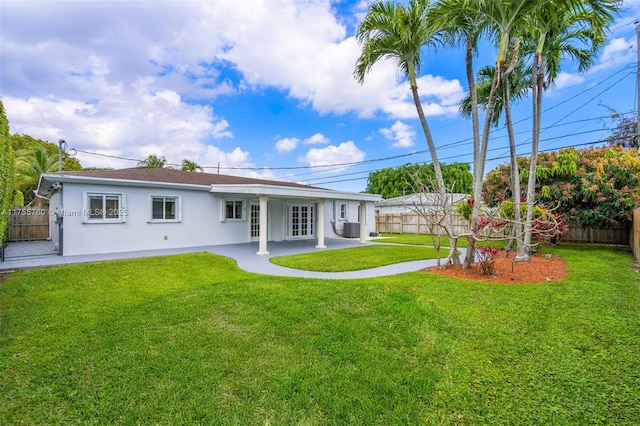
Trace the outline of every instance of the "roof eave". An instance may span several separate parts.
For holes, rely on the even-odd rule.
[[[116,185],[121,186],[165,188],[179,189],[199,191],[209,191],[210,185],[190,184],[153,181],[147,181],[127,179],[118,179],[84,176],[72,175],[68,175],[57,173],[55,174],[44,174],[41,176],[37,191],[43,195],[54,193],[50,186],[56,183],[79,183],[103,185]],[[49,183],[49,186],[43,189],[42,186],[43,181]]]
[[[259,184],[241,185],[220,184],[216,185],[211,185],[211,193],[232,194],[249,195],[264,196],[276,198],[302,198],[317,199],[344,199],[360,201],[375,202],[382,198],[376,194],[371,194],[337,191],[327,189],[311,188],[303,188],[275,185]]]

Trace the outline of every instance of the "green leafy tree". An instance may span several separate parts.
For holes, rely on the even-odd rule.
[[[198,164],[194,161],[186,159],[183,159],[181,166],[181,170],[184,171],[200,172],[204,172],[204,168]]]
[[[34,138],[28,135],[22,134],[15,134],[11,136],[11,140],[13,148],[16,153],[28,150],[36,146],[40,146],[44,147],[50,156],[55,156],[57,160],[59,153],[59,148],[58,144],[53,143],[43,140]],[[84,170],[78,159],[71,155],[68,151],[63,151],[63,163],[62,170],[69,171]]]
[[[536,191],[536,200],[551,207],[557,207],[556,211],[586,229],[604,229],[629,221],[632,210],[640,206],[640,157],[636,149],[629,149],[616,146],[610,147],[591,148],[582,150],[567,149],[556,152],[540,154],[536,171],[537,178]],[[489,205],[499,203],[508,196],[510,174],[509,165],[502,165],[488,173],[485,183],[485,200]],[[520,168],[526,168],[529,164],[529,158],[518,157]],[[526,181],[528,175],[521,178]]]
[[[13,205],[15,182],[15,161],[13,149],[11,143],[9,128],[9,124],[2,101],[0,99],[0,244],[4,239],[6,231],[9,212]]]
[[[415,184],[414,180],[418,177],[421,181],[428,182],[434,181],[435,173],[431,164],[406,164],[398,167],[381,169],[370,173],[365,192],[381,195],[384,199],[405,195],[414,192]],[[449,165],[442,164],[442,168],[443,178],[446,186],[454,192],[461,193],[471,193],[473,176],[470,172],[470,166],[466,163],[454,163]]]
[[[159,157],[154,154],[150,154],[146,159],[138,163],[138,167],[155,168],[164,168],[167,163],[165,156]]]

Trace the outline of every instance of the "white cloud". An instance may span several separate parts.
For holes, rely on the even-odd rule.
[[[615,69],[625,64],[633,63],[636,59],[635,43],[632,39],[618,38],[614,38],[605,46],[596,63],[584,73],[580,74],[578,73],[560,72],[554,83],[552,90],[560,90],[576,86],[585,82],[588,76],[604,71]]]
[[[621,38],[614,38],[606,45],[596,64],[588,71],[592,73],[605,69],[610,69],[615,68],[623,64],[627,64],[636,60],[637,51],[635,49],[635,41],[631,39]]]
[[[412,127],[398,120],[389,128],[383,128],[379,130],[380,132],[385,138],[394,142],[392,145],[394,147],[403,148],[410,147],[414,145],[415,132]]]
[[[284,138],[277,141],[275,147],[276,150],[281,153],[284,152],[288,152],[294,150],[297,146],[300,141],[298,138]]]
[[[326,144],[330,142],[330,141],[327,137],[320,133],[316,133],[302,142],[305,144]]]
[[[299,158],[299,162],[308,163],[311,167],[337,166],[331,170],[333,171],[345,170],[349,166],[344,164],[353,163],[363,161],[365,157],[365,153],[356,147],[353,141],[344,142],[337,146],[331,145],[321,149],[317,148],[310,149],[304,157]]]
[[[351,76],[360,49],[353,37],[348,37],[346,28],[330,0],[299,1],[291,0],[218,0],[214,2],[82,2],[48,1],[35,8],[31,2],[4,2],[0,25],[2,41],[0,72],[3,95],[13,130],[49,140],[65,138],[71,145],[134,158],[145,157],[152,148],[176,157],[174,146],[196,146],[200,149],[188,153],[205,160],[204,150],[215,138],[233,138],[232,128],[241,125],[214,114],[210,106],[203,105],[222,95],[241,95],[243,90],[260,90],[265,87],[279,88],[321,114],[356,112],[361,118],[381,114],[397,118],[415,118],[415,112],[408,85],[398,78],[398,70],[392,62],[383,61],[373,68],[361,86]],[[424,75],[419,82],[427,115],[451,114],[454,100],[462,91],[458,82]],[[302,143],[330,143],[326,137],[318,133]],[[356,13],[363,12],[370,1],[364,0],[351,8]],[[280,153],[292,149],[290,140],[275,147]],[[230,156],[228,161],[238,161],[238,156]]]
[[[560,72],[554,81],[551,91],[552,94],[555,90],[559,90],[575,86],[581,84],[585,81],[584,75],[575,74],[564,72]]]
[[[152,153],[165,156],[170,163],[180,163],[183,158],[189,158],[200,163],[223,159],[237,165],[239,160],[246,161],[246,156],[238,156],[238,148],[230,153],[224,153],[209,144],[214,140],[233,136],[226,121],[215,116],[210,106],[187,105],[177,93],[169,91],[154,93],[145,90],[145,84],[140,84],[129,91],[117,86],[110,89],[112,96],[105,96],[102,100],[92,103],[52,97],[20,99],[12,97],[2,97],[11,125],[11,133],[23,133],[49,141],[66,140],[70,148],[128,158],[141,159]],[[90,155],[80,153],[79,157],[83,166],[135,167],[135,162]]]

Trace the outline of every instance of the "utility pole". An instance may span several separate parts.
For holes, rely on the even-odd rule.
[[[63,154],[64,148],[66,145],[66,144],[65,140],[61,139],[59,141],[59,153],[58,158],[59,162],[58,167],[58,171],[61,172],[62,170],[63,158]]]

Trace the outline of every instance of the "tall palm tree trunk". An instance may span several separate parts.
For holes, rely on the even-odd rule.
[[[516,261],[525,261],[529,259],[528,255],[524,249],[524,245],[522,241],[522,227],[521,212],[520,208],[521,204],[520,197],[521,197],[520,176],[517,160],[515,137],[512,120],[510,103],[509,76],[510,72],[505,72],[503,76],[503,86],[505,119],[509,140],[511,167],[512,193],[512,198],[514,213],[514,232],[517,245],[517,252]]]
[[[410,67],[409,74],[409,81],[414,101],[427,143],[435,173],[439,196],[439,199],[444,203],[445,208],[451,205],[447,200],[448,195],[444,180],[435,145],[420,100],[414,70]],[[461,266],[459,255],[457,252],[457,237],[454,236],[451,214],[446,214],[445,229],[451,241],[450,253],[447,259],[447,264],[450,259],[454,266]]]
[[[482,186],[484,171],[484,160],[480,144],[479,120],[478,111],[478,100],[473,69],[473,38],[468,35],[465,58],[466,72],[469,87],[471,102],[471,111],[473,138],[474,162],[474,168],[473,173],[474,177],[473,192],[473,197],[474,201],[472,209],[471,220],[475,220],[479,215],[479,201],[482,196]],[[475,258],[475,239],[471,235],[468,239],[468,246],[463,265],[463,268],[468,268],[472,265]]]
[[[532,80],[533,123],[532,140],[532,147],[529,170],[526,200],[527,208],[524,231],[524,246],[528,253],[531,253],[533,228],[533,212],[535,204],[535,193],[537,162],[540,136],[542,96],[544,80],[544,59],[541,54],[536,54],[534,58]]]

